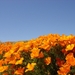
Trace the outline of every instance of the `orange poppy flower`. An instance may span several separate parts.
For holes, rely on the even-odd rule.
[[[58,71],[57,70],[58,75],[67,75],[67,74],[70,70],[70,65],[66,63],[61,67],[60,67]]]
[[[3,72],[8,69],[8,66],[0,66],[0,72]]]
[[[15,65],[22,64],[22,63],[24,59],[23,56],[21,59],[16,61]]]
[[[35,63],[30,63],[32,64],[28,63],[26,67],[27,69],[26,68],[25,72],[30,71],[32,71],[33,70],[35,65],[37,64]]]
[[[44,63],[45,61],[46,65],[49,65],[51,62],[51,57],[47,57],[46,59],[45,57]]]
[[[19,75],[23,75],[24,71],[24,68],[19,68],[13,73]]]
[[[0,61],[0,65],[1,67],[4,63],[4,60],[2,58]]]
[[[73,53],[69,53],[66,57],[66,63],[70,64],[71,66],[75,66],[75,59],[73,55]]]
[[[38,58],[43,58],[44,56],[43,52],[40,52]]]
[[[33,48],[31,51],[31,55],[30,53],[31,59],[35,58],[39,56],[40,49],[36,48]]]
[[[4,72],[3,75],[10,75],[6,72]]]
[[[72,50],[74,48],[74,44],[69,45],[71,44],[67,45],[65,50],[68,51],[68,50]]]

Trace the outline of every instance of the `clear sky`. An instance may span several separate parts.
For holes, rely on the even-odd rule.
[[[57,33],[61,35],[63,34],[67,35],[71,34],[75,35],[75,0],[0,0],[0,41],[15,41],[26,40],[30,40],[30,39],[39,37],[41,35],[46,35],[51,33],[53,34]]]

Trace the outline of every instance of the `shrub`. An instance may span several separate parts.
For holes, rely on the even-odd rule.
[[[39,36],[39,37],[35,39],[31,39],[31,40],[24,42],[26,41],[10,42],[0,42],[0,75],[74,75],[75,73],[75,36],[73,35],[65,36],[67,35],[61,35],[61,36],[57,34],[48,34],[50,35]]]

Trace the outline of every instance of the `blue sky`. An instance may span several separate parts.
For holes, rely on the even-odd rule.
[[[46,35],[51,33],[53,34],[57,33],[61,35],[63,34],[68,35],[72,34],[75,35],[75,0],[0,0],[0,41],[15,41],[26,40],[30,40],[30,39],[39,37],[41,35]]]

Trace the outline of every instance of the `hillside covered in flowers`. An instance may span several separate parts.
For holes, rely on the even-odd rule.
[[[71,34],[72,35],[67,35],[69,36],[62,34],[64,35],[54,34],[49,34],[47,35],[39,36],[38,38],[29,40],[30,41],[24,41],[10,42],[12,41],[8,42],[0,42],[0,75],[74,75],[75,73],[75,36]]]

